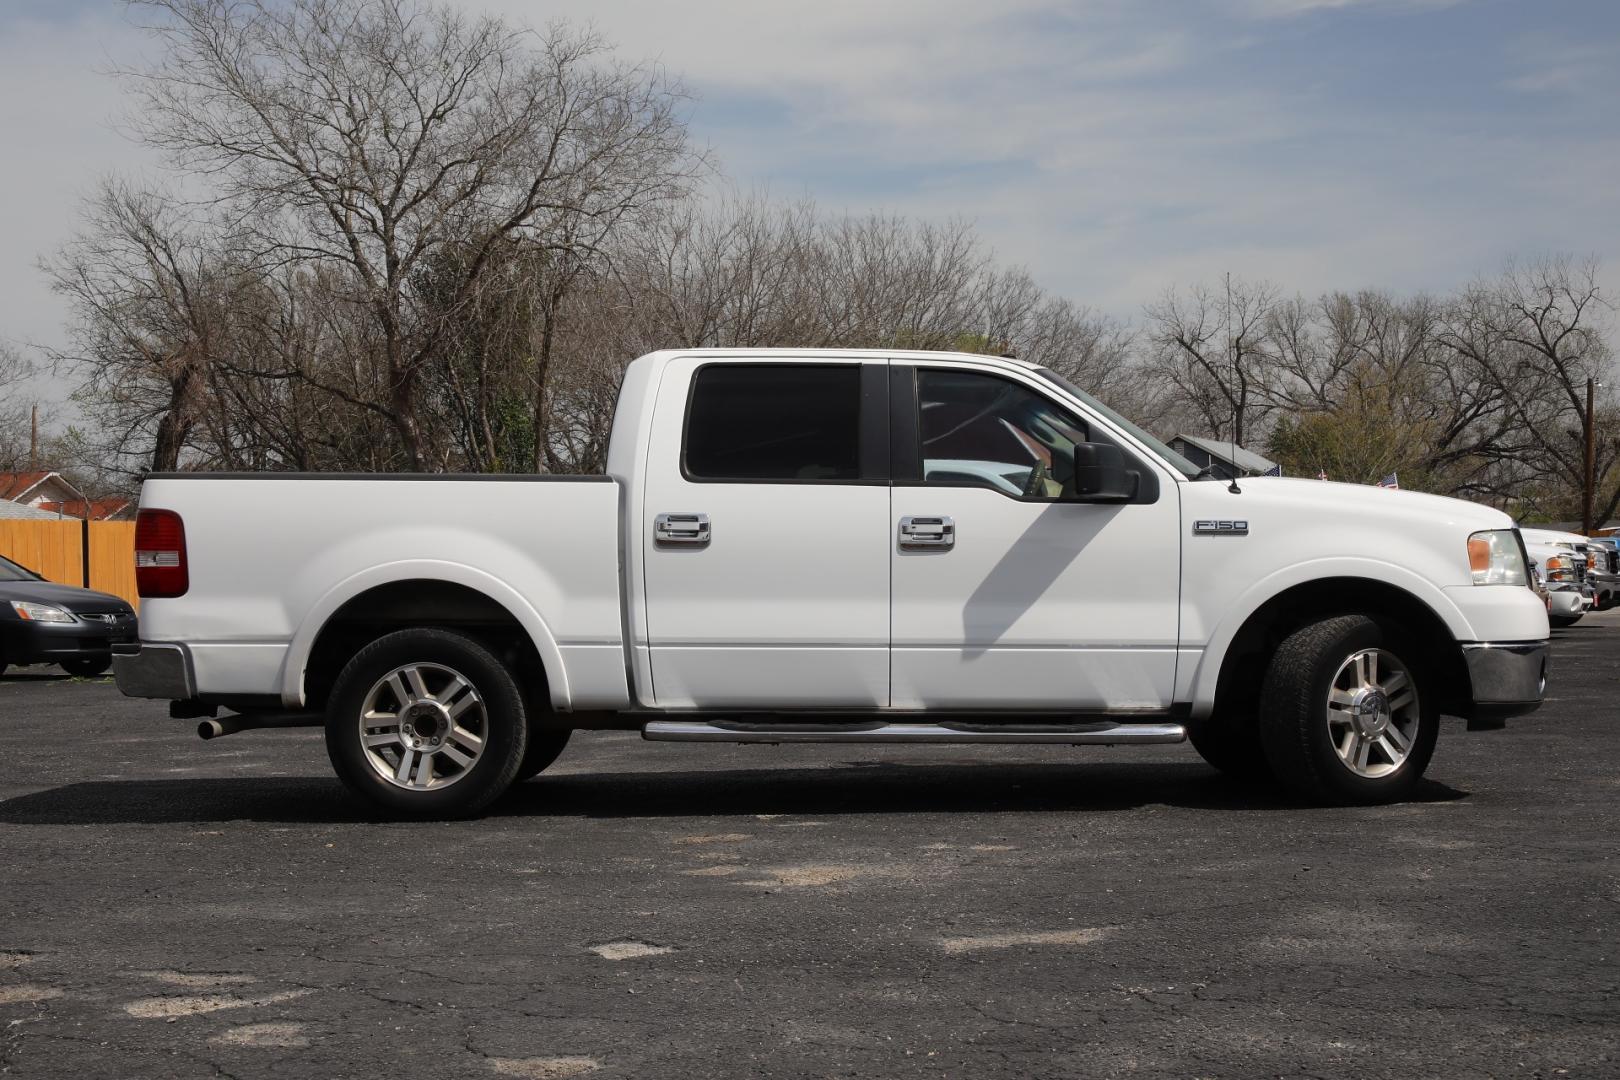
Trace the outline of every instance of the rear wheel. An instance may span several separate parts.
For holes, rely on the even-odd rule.
[[[480,643],[462,634],[440,629],[410,629],[388,634],[362,649],[339,674],[329,701],[325,740],[333,767],[350,791],[395,817],[450,818],[475,815],[509,787],[526,755],[528,728],[522,693],[508,669]]]
[[[1574,625],[1580,621],[1583,616],[1581,615],[1566,616],[1558,615],[1549,615],[1549,625],[1556,628],[1566,628]]]
[[[1404,798],[1416,787],[1432,755],[1440,725],[1433,692],[1426,692],[1415,649],[1366,616],[1348,614],[1307,625],[1284,640],[1273,657],[1261,689],[1260,735],[1267,758],[1280,781],[1316,801],[1337,804],[1379,804]]]
[[[71,675],[84,678],[98,676],[106,672],[111,667],[111,658],[93,658],[64,660],[60,662],[60,666]]]

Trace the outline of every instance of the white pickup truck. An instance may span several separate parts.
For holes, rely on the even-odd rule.
[[[394,815],[469,815],[557,758],[573,729],[633,729],[656,741],[1136,744],[1190,741],[1214,766],[1248,780],[1278,780],[1316,801],[1375,804],[1408,794],[1430,761],[1443,712],[1481,729],[1537,707],[1544,691],[1549,626],[1510,518],[1474,504],[1407,492],[1294,479],[1211,480],[1154,438],[1051,372],[1017,360],[940,353],[699,349],[650,353],[627,367],[604,476],[159,474],[145,480],[136,535],[142,640],[114,656],[118,684],[127,695],[169,699],[209,737],[262,726],[324,725],[331,762],[350,789]]]

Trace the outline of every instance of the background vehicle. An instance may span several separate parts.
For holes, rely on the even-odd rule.
[[[9,665],[58,664],[72,675],[87,676],[103,673],[111,666],[113,645],[138,640],[137,618],[131,606],[120,598],[87,589],[50,582],[10,560],[0,557],[0,676]]]
[[[1549,623],[1555,627],[1568,627],[1578,622],[1595,603],[1587,578],[1587,538],[1578,534],[1524,527],[1521,532],[1529,557],[1538,564],[1546,587],[1549,591]]]
[[[1620,552],[1617,548],[1618,541],[1612,537],[1589,537],[1587,549],[1587,579],[1593,590],[1596,598],[1595,610],[1608,610],[1620,601]]]
[[[649,354],[626,370],[604,477],[161,474],[145,481],[136,540],[144,641],[116,655],[119,684],[130,695],[168,698],[207,735],[287,723],[324,723],[331,762],[351,789],[395,814],[469,814],[553,760],[575,728],[635,728],[654,740],[1095,744],[1191,741],[1210,762],[1240,777],[1277,779],[1318,801],[1372,803],[1403,797],[1427,767],[1443,711],[1489,728],[1541,701],[1548,627],[1511,520],[1495,510],[1433,496],[1295,479],[1207,480],[1169,448],[1050,372],[1018,361],[957,354],[702,350]]]

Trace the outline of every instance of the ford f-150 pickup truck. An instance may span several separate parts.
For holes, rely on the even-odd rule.
[[[392,815],[467,816],[554,761],[574,729],[638,729],[650,740],[754,742],[1144,744],[1190,741],[1211,764],[1245,781],[1277,781],[1329,803],[1383,803],[1409,794],[1431,760],[1443,713],[1489,728],[1537,707],[1544,691],[1549,625],[1510,517],[1489,508],[1429,495],[1299,479],[1210,480],[1163,444],[1049,370],[1014,360],[962,354],[783,350],[657,351],[626,370],[604,476],[157,474],[144,481],[136,540],[142,640],[116,652],[117,682],[127,695],[171,699],[171,716],[200,720],[203,736],[274,726],[323,725],[331,762],[348,788]]]

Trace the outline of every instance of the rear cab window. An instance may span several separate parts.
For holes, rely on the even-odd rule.
[[[682,469],[688,481],[790,483],[860,482],[863,478],[861,425],[862,415],[862,364],[780,364],[717,363],[704,366],[695,373],[689,398],[682,452]]]

